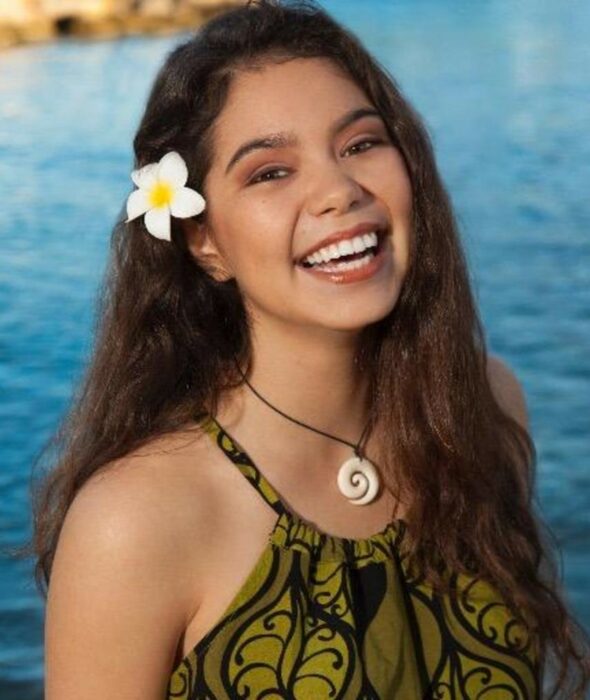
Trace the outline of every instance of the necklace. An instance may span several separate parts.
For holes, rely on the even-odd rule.
[[[255,395],[273,410],[289,420],[303,427],[352,447],[354,451],[354,456],[346,460],[339,468],[337,479],[337,484],[341,493],[354,505],[366,505],[374,500],[379,490],[380,484],[379,474],[374,464],[364,456],[361,450],[361,443],[371,421],[368,421],[356,445],[347,441],[315,428],[293,418],[274,406],[266,399],[258,393],[250,383],[236,361],[237,368],[248,387]]]

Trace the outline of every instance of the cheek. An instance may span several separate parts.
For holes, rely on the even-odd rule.
[[[413,194],[412,186],[409,177],[405,171],[398,173],[394,183],[394,193],[395,191],[394,204],[396,213],[400,216],[410,220],[412,216]]]
[[[289,242],[284,230],[279,229],[278,218],[250,216],[244,211],[225,238],[225,250],[238,280],[242,279],[247,284],[261,284],[282,269],[279,263],[289,257]]]
[[[397,149],[392,151],[386,170],[383,174],[383,182],[387,184],[387,200],[393,213],[401,217],[409,217],[411,213],[413,195],[411,181],[401,153]]]
[[[290,221],[287,213],[289,209],[281,198],[264,192],[264,186],[257,190],[244,189],[238,192],[232,192],[227,198],[222,187],[211,196],[212,202],[209,209],[209,216],[211,225],[216,234],[219,251],[234,276],[246,286],[260,285],[281,270],[280,261],[289,260],[291,255],[291,243],[289,231]],[[232,200],[226,207],[224,201]]]
[[[291,255],[291,233],[294,223],[290,215],[291,207],[285,197],[277,196],[257,196],[255,200],[240,208],[240,213],[237,217],[233,229],[239,237],[240,251],[250,267],[254,262],[257,266],[268,267],[276,266],[281,260],[289,259]]]
[[[411,238],[413,234],[413,193],[412,184],[403,159],[397,150],[392,153],[392,157],[387,168],[387,175],[384,174],[381,194],[390,211],[390,215],[394,225],[393,244],[396,263],[398,270],[403,276],[407,270]]]

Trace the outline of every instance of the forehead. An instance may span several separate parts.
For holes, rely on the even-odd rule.
[[[266,132],[280,129],[300,131],[305,127],[327,125],[352,106],[368,105],[369,101],[364,93],[339,65],[327,58],[298,58],[279,63],[266,63],[258,70],[240,70],[233,78],[225,105],[216,121],[215,132],[217,145],[221,150],[230,149],[245,138],[257,136]]]

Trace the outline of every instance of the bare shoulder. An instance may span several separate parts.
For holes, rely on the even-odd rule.
[[[158,438],[120,459],[106,465],[85,482],[68,509],[56,548],[48,592],[45,630],[46,700],[91,700],[108,697],[121,697],[154,700],[163,698],[179,639],[198,602],[198,572],[195,566],[195,549],[206,546],[206,524],[213,504],[206,480],[206,465],[202,463],[202,439],[195,433]]]
[[[488,354],[487,370],[489,382],[492,390],[501,408],[524,428],[528,430],[528,413],[525,394],[522,386],[515,374],[506,361],[497,356]]]

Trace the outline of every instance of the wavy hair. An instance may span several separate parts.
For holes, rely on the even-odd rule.
[[[377,108],[406,164],[413,189],[413,231],[408,272],[397,303],[387,317],[363,329],[358,359],[370,377],[372,426],[383,448],[384,473],[391,488],[407,499],[408,554],[436,589],[446,591],[441,562],[457,571],[475,571],[494,584],[537,640],[543,661],[553,660],[556,680],[551,697],[582,698],[590,676],[589,639],[566,608],[552,557],[532,504],[536,457],[534,444],[525,430],[501,409],[489,386],[485,337],[472,293],[451,202],[438,172],[429,136],[420,116],[403,96],[394,78],[367,52],[358,39],[310,0],[292,2],[261,0],[216,15],[168,55],[155,80],[133,143],[136,169],[174,149],[185,158],[190,172],[188,186],[202,192],[212,158],[214,125],[235,75],[268,63],[307,57],[327,57],[343,69]],[[45,596],[63,518],[78,491],[93,472],[159,435],[176,431],[215,410],[220,394],[244,381],[235,371],[236,356],[248,368],[251,357],[250,328],[243,299],[235,280],[215,281],[190,253],[180,221],[172,220],[172,242],[162,242],[147,234],[142,218],[114,225],[108,269],[98,296],[94,350],[70,407],[47,446],[57,448],[55,462],[33,490],[34,529],[29,548],[36,558],[35,579]],[[206,208],[195,220],[206,220]]]

